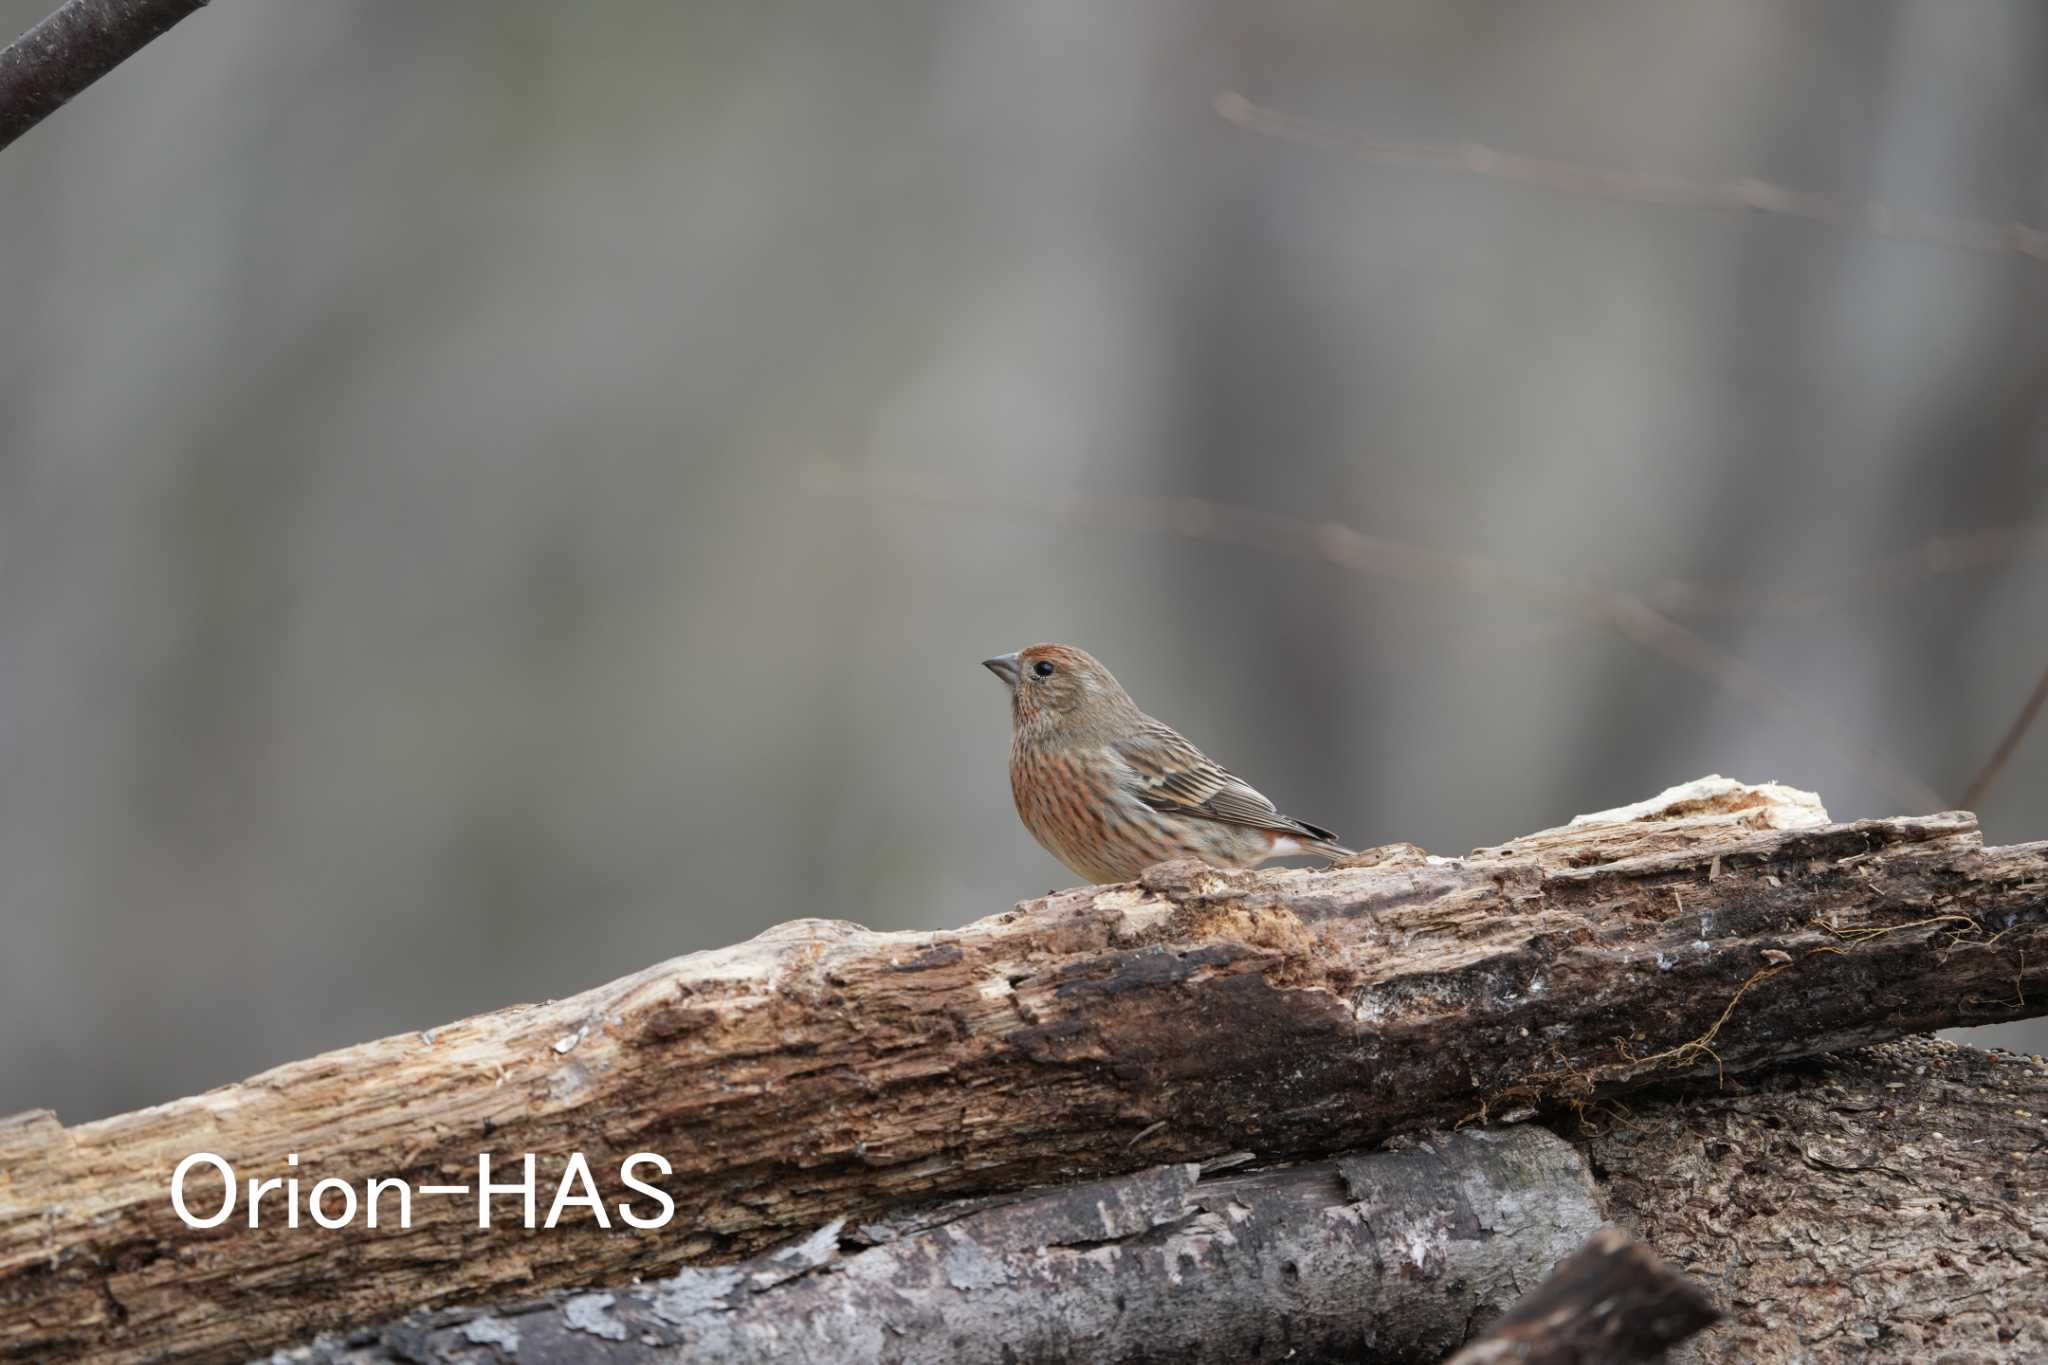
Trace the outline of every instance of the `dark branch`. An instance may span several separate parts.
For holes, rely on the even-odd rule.
[[[204,0],[67,0],[60,8],[27,31],[0,53],[0,147],[7,146],[112,69],[208,1]]]
[[[1703,1291],[1625,1232],[1610,1227],[1599,1232],[1479,1338],[1452,1357],[1446,1365],[1585,1365],[1591,1361],[1619,1364],[1656,1361],[1673,1345],[1712,1324],[1721,1316]]]

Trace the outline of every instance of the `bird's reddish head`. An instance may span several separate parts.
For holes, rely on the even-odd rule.
[[[1054,643],[1042,643],[984,661],[984,665],[1010,686],[1013,721],[1019,737],[1049,738],[1064,733],[1082,734],[1119,723],[1137,709],[1118,682],[1102,664],[1082,649]]]

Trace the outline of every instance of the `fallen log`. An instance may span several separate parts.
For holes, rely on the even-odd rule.
[[[1437,1362],[1469,1325],[1498,1313],[1602,1224],[1592,1182],[1578,1153],[1548,1131],[1531,1127],[1441,1136],[1404,1150],[1203,1179],[1196,1164],[1168,1166],[1009,1202],[942,1208],[889,1227],[852,1229],[836,1222],[783,1253],[595,1293],[564,1293],[497,1310],[444,1310],[276,1354],[271,1365],[467,1365],[493,1344],[515,1359],[612,1365],[686,1361],[696,1365],[759,1365],[789,1359],[831,1360],[841,1365],[971,1365],[1040,1360],[1240,1362],[1289,1358]]]
[[[838,1218],[869,1220],[893,1205],[1080,1180],[1248,1149],[1268,1159],[1319,1157],[1413,1129],[1517,1116],[1677,1077],[1735,1071],[1927,1030],[2037,1014],[2048,975],[2048,845],[1982,848],[1973,817],[1960,813],[1829,825],[1810,796],[1711,780],[1636,807],[1455,860],[1396,846],[1330,869],[1225,873],[1182,862],[1153,869],[1137,884],[1064,891],[950,932],[876,933],[836,921],[796,921],[734,948],[680,958],[582,995],[344,1049],[187,1100],[68,1129],[42,1114],[0,1129],[0,1359],[228,1359],[412,1308],[606,1281],[750,1255]],[[203,1150],[220,1162],[187,1170],[189,1207],[218,1210],[226,1167],[238,1180],[334,1179],[369,1198],[374,1178],[445,1187],[481,1182],[480,1153],[502,1184],[533,1153],[538,1204],[578,1185],[570,1154],[586,1158],[603,1208],[627,1199],[625,1158],[655,1152],[669,1170],[639,1175],[674,1206],[663,1232],[606,1227],[578,1204],[556,1228],[516,1228],[517,1198],[498,1198],[499,1222],[482,1232],[475,1198],[420,1195],[408,1226],[286,1227],[277,1193],[259,1227],[246,1226],[247,1196],[220,1225],[198,1231],[179,1219],[168,1195],[178,1163]]]
[[[2041,1247],[2048,1230],[2048,1062],[1917,1037],[1729,1079],[1669,1086],[1547,1114],[1598,1175],[1599,1210],[1669,1247],[1698,1288],[1711,1288],[1727,1317],[1665,1356],[1674,1365],[1724,1361],[1784,1365],[1844,1354],[1871,1365],[1967,1358],[1974,1365],[2029,1365],[2048,1357],[2048,1303],[2041,1294]],[[522,1360],[585,1348],[635,1352],[639,1337],[617,1343],[614,1322],[647,1328],[642,1308],[650,1291],[658,1317],[673,1282],[691,1304],[705,1271],[685,1271],[677,1281],[617,1290],[623,1317],[607,1317],[587,1292],[483,1309],[441,1310],[285,1353],[289,1365],[362,1365],[490,1358],[480,1345],[519,1337]],[[1196,1295],[1240,1342],[1263,1328],[1276,1356],[1434,1360],[1422,1322],[1407,1331],[1360,1335],[1344,1317],[1223,1288],[1210,1278]],[[1466,1226],[1442,1216],[1443,1192],[1460,1184],[1464,1157],[1446,1139],[1395,1139],[1405,1149],[1435,1150],[1445,1177],[1416,1203],[1378,1193],[1368,1221],[1412,1249],[1414,1231]],[[1437,1253],[1424,1241],[1425,1294],[1440,1292],[1438,1318],[1455,1336],[1485,1319],[1449,1286],[1472,1269],[1430,1276]],[[1491,1231],[1521,1237],[1535,1224],[1562,1228],[1589,1215],[1572,1193],[1539,1208],[1526,1202]],[[1081,1355],[1097,1360],[1174,1358],[1107,1334]],[[906,1237],[963,1214],[954,1207],[890,1221]],[[670,1347],[665,1325],[652,1327],[645,1360],[693,1360],[691,1351]],[[1313,1285],[1334,1268],[1301,1261],[1300,1274]],[[1159,1172],[1126,1179],[1156,1191]],[[761,1268],[778,1281],[783,1263],[770,1256]],[[1194,1198],[1203,1203],[1218,1185],[1204,1180]],[[1141,1206],[1125,1186],[1117,1207]],[[1378,1255],[1399,1270],[1413,1261]],[[1062,1190],[1047,1202],[1071,1209]],[[1531,1124],[1488,1133],[1530,1133]]]

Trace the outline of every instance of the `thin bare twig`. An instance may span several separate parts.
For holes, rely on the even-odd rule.
[[[1474,592],[1510,594],[1605,627],[1680,668],[1703,677],[1766,712],[1816,737],[1875,787],[1911,809],[1942,809],[1947,803],[1930,786],[1845,733],[1833,718],[1807,705],[1762,672],[1629,593],[1602,588],[1579,579],[1518,567],[1482,555],[1434,549],[1360,532],[1349,526],[1194,498],[1098,497],[1001,498],[939,479],[854,470],[841,462],[820,460],[808,472],[812,491],[829,496],[857,490],[884,498],[1013,513],[1069,525],[1160,533],[1328,564],[1367,575]]]
[[[7,146],[102,76],[204,4],[208,0],[68,0],[0,52],[0,148]]]
[[[2020,745],[2024,736],[2048,701],[2048,670],[2044,670],[2032,692],[1995,750],[1970,783],[1963,797],[1963,808],[1974,810]]]
[[[1668,614],[1687,617],[1756,616],[1810,617],[1853,601],[1879,599],[1898,590],[1936,579],[2048,556],[2048,524],[2024,523],[1932,536],[1912,546],[1864,564],[1838,576],[1832,583],[1794,589],[1754,588],[1745,585],[1680,579],[1662,579],[1641,591],[1644,599]]]
[[[2048,231],[2017,222],[1996,223],[1895,208],[1876,203],[1855,204],[1746,177],[1709,184],[1666,175],[1625,172],[1500,151],[1482,145],[1420,142],[1387,139],[1266,108],[1231,90],[1217,95],[1214,107],[1224,119],[1248,130],[1303,145],[1339,151],[1374,163],[1419,167],[1494,178],[1555,191],[1665,206],[1782,214],[1858,234],[1988,254],[2015,255],[2048,262]]]

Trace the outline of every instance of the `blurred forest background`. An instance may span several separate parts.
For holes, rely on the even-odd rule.
[[[1045,638],[1094,649],[1141,699],[1296,812],[1363,844],[1409,839],[1454,854],[1714,772],[1817,789],[1839,819],[1958,804],[2048,663],[2048,250],[2002,224],[2048,227],[2048,9],[2035,0],[1397,1],[963,0],[931,4],[217,0],[0,156],[0,1112],[50,1105],[72,1122],[214,1085],[319,1050],[579,988],[800,915],[895,927],[956,925],[1073,879],[1032,844],[1009,808],[1005,697],[976,661]],[[1980,802],[1989,839],[2048,837],[2048,721]],[[1799,214],[1687,202],[1745,179],[1888,213],[1890,235]],[[1991,225],[1988,237],[1914,228],[1921,214]],[[55,0],[0,0],[9,35]],[[2024,1025],[1993,1036],[2038,1051],[2048,1035]]]

